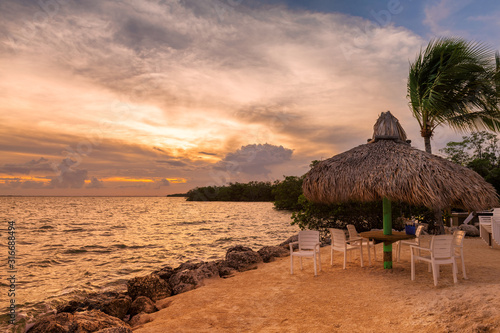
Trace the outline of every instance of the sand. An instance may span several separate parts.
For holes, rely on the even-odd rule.
[[[466,238],[464,242],[465,260],[468,279],[464,280],[459,267],[458,284],[453,283],[451,265],[442,266],[438,286],[434,286],[432,276],[425,263],[416,263],[416,281],[410,281],[410,253],[408,247],[403,247],[401,262],[395,262],[393,270],[383,270],[382,245],[377,245],[377,261],[372,261],[372,265],[361,268],[358,255],[354,255],[346,270],[342,270],[342,253],[334,252],[334,267],[330,266],[330,247],[323,247],[321,253],[322,271],[314,278],[312,260],[304,259],[304,269],[300,271],[297,257],[294,275],[290,275],[290,257],[278,258],[273,262],[259,265],[258,269],[235,274],[232,278],[208,280],[201,288],[158,301],[157,305],[164,308],[148,316],[151,321],[135,328],[134,333],[175,332],[434,332],[500,332],[500,246],[496,245],[491,248],[480,238]]]

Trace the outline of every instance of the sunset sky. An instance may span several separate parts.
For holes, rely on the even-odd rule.
[[[222,185],[233,182],[282,180],[283,175],[303,175],[313,159],[324,159],[363,143],[372,135],[373,124],[381,112],[389,110],[399,119],[416,148],[424,148],[417,122],[411,115],[406,97],[406,83],[409,65],[431,38],[438,36],[457,36],[486,43],[500,50],[500,2],[496,0],[423,0],[358,0],[346,1],[324,0],[155,0],[88,0],[0,0],[0,195],[162,195],[185,192],[197,186]],[[450,140],[460,140],[462,134],[440,126],[432,141],[435,154]]]

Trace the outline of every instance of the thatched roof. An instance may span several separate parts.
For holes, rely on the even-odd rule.
[[[385,139],[373,140],[369,143],[359,146],[321,162],[308,172],[303,184],[304,195],[313,202],[326,203],[353,201],[372,201],[381,200],[384,196],[393,201],[401,201],[416,205],[422,205],[432,208],[444,208],[453,207],[476,211],[487,209],[498,206],[498,196],[493,186],[485,181],[480,175],[473,171],[442,158],[411,147],[401,139],[407,139],[405,135],[397,139],[389,140]],[[382,129],[380,136],[389,136]],[[393,127],[394,123],[388,127]]]
[[[406,133],[402,127],[397,119],[388,110],[386,113],[382,112],[380,116],[376,122],[374,126],[374,132],[370,143],[375,142],[382,139],[390,139],[403,142],[406,142],[407,138]]]

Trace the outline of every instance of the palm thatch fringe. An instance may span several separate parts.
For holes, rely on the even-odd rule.
[[[330,203],[353,201],[376,201],[386,197],[392,201],[401,201],[416,205],[421,205],[436,209],[453,207],[476,211],[488,209],[499,205],[498,196],[493,186],[485,181],[480,175],[473,171],[442,158],[411,147],[410,145],[393,140],[380,140],[372,143],[361,145],[317,164],[313,169],[309,171],[303,183],[304,195],[313,202]]]

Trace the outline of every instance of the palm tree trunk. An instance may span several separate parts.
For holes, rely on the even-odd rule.
[[[434,212],[434,216],[435,218],[436,224],[439,228],[439,234],[445,234],[445,228],[444,228],[442,212],[440,209],[436,209]]]
[[[434,210],[435,223],[439,228],[439,233],[441,234],[445,234],[444,223],[443,225],[442,211],[439,209],[435,209],[437,210]],[[432,135],[431,131],[422,130],[421,132],[424,139],[425,149],[426,153],[432,154],[431,142],[430,139]]]
[[[432,154],[431,144],[430,137],[431,136],[424,136],[425,151],[430,154]]]

